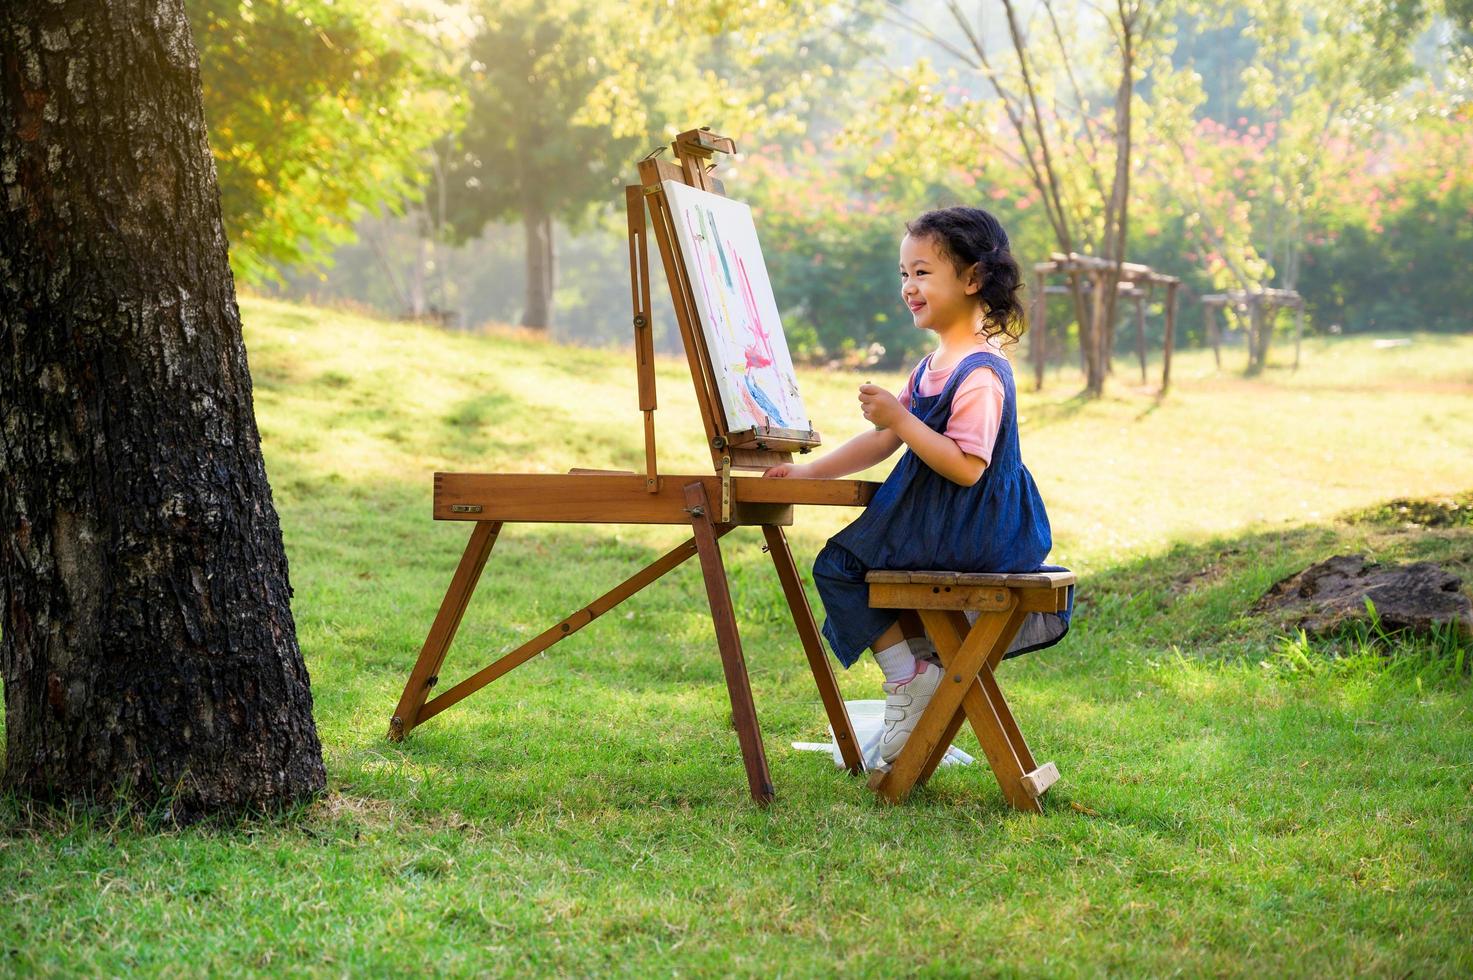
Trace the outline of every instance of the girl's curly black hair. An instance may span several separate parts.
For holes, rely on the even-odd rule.
[[[979,208],[958,206],[930,211],[907,223],[906,230],[913,237],[930,239],[952,262],[959,276],[965,276],[970,266],[977,265],[982,284],[978,297],[983,309],[983,335],[989,339],[1002,333],[1007,344],[1016,343],[1026,329],[1023,304],[1018,294],[1023,286],[1020,268],[1009,250],[1009,239],[1001,225],[991,213]]]

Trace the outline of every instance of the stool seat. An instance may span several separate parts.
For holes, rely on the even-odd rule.
[[[874,570],[865,575],[868,583],[1000,587],[1024,589],[1039,588],[1058,588],[1075,584],[1076,579],[1073,571],[1021,573],[967,573],[943,571],[906,571]]]
[[[946,571],[876,569],[867,574],[870,607],[901,610],[902,621],[918,619],[935,644],[946,674],[893,764],[872,774],[870,785],[888,802],[901,802],[917,784],[924,783],[934,771],[964,721],[970,722],[1008,803],[1018,810],[1042,813],[1038,798],[1059,778],[1055,763],[1037,764],[993,675],[1029,615],[1067,610],[1076,576],[1068,570],[1021,573],[966,573]],[[967,612],[976,613],[975,623],[968,620]]]

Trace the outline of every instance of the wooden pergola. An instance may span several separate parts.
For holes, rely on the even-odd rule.
[[[1075,289],[1073,283],[1083,277],[1080,287],[1086,292],[1092,291],[1116,265],[1111,261],[1077,253],[1053,253],[1048,261],[1035,264],[1033,268],[1036,299],[1031,329],[1030,354],[1034,362],[1036,391],[1042,389],[1047,356],[1046,299],[1048,295],[1071,295]],[[1177,295],[1181,280],[1177,277],[1158,273],[1146,265],[1126,262],[1119,264],[1118,297],[1134,300],[1136,315],[1136,343],[1142,383],[1146,382],[1145,304],[1154,297],[1157,286],[1166,290],[1164,345],[1161,389],[1164,394],[1168,386],[1174,335]],[[1047,279],[1055,275],[1065,275],[1071,280],[1071,285],[1049,285]],[[1112,323],[1109,341],[1114,336]],[[1107,343],[1106,358],[1111,354]]]
[[[1221,368],[1219,318],[1212,310],[1223,309],[1223,327],[1226,328],[1226,311],[1229,307],[1241,313],[1249,313],[1248,343],[1250,371],[1262,368],[1273,326],[1280,309],[1287,308],[1296,310],[1294,369],[1299,367],[1304,320],[1305,303],[1302,296],[1294,290],[1267,288],[1254,291],[1237,290],[1201,296],[1201,300],[1206,311],[1205,317],[1217,367]]]

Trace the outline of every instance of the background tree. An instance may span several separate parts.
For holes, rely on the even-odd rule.
[[[234,269],[244,282],[261,283],[278,278],[278,268],[321,259],[329,249],[352,239],[354,222],[371,208],[399,208],[405,198],[415,197],[423,174],[426,147],[454,124],[459,93],[438,43],[448,24],[367,0],[185,0],[200,56],[205,105]]]
[[[85,801],[168,802],[175,816],[295,801],[323,789],[325,778],[306,671],[297,645],[282,538],[260,451],[249,375],[202,110],[197,57],[181,0],[122,0],[107,5],[5,4],[0,11],[0,392],[0,663],[6,705],[5,787],[37,796]]]
[[[653,31],[624,9],[594,0],[497,0],[478,9],[479,31],[471,45],[468,70],[469,114],[460,138],[463,152],[452,164],[448,195],[451,225],[462,240],[478,235],[487,223],[517,217],[525,232],[526,291],[521,324],[542,329],[551,324],[555,265],[553,221],[580,222],[594,205],[613,197],[629,158],[649,142],[649,132],[657,126],[641,97],[641,87],[660,77],[656,71],[640,80],[635,57],[642,40],[654,44]]]
[[[1473,105],[1466,103],[1422,114],[1407,128],[1369,146],[1327,148],[1353,158],[1344,164],[1346,176],[1327,187],[1305,235],[1299,288],[1313,317],[1325,323],[1340,325],[1344,330],[1468,330],[1468,311],[1473,308],[1473,279],[1454,271],[1473,268],[1473,172],[1466,164],[1473,156]]]
[[[1116,289],[1129,238],[1134,121],[1138,110],[1137,81],[1150,70],[1168,71],[1170,47],[1165,35],[1177,4],[1132,2],[1067,7],[1050,0],[1027,12],[1010,0],[991,10],[1003,41],[989,34],[987,21],[964,10],[957,0],[946,0],[947,23],[933,28],[895,0],[888,0],[891,22],[926,39],[964,70],[971,90],[954,99],[936,96],[934,77],[903,76],[901,84],[912,91],[924,85],[931,97],[910,100],[905,115],[924,117],[905,124],[930,127],[939,122],[977,158],[986,153],[1005,155],[1027,174],[1059,252],[1088,252],[1113,264],[1087,296],[1079,279],[1073,282],[1073,299],[1085,364],[1087,393],[1100,395],[1109,371],[1115,319]],[[1002,111],[1001,131],[994,124],[994,106]],[[908,140],[899,139],[896,153],[905,153]]]
[[[801,0],[765,7],[714,0],[677,5],[651,0],[612,4],[586,0],[501,0],[481,7],[466,80],[471,105],[450,176],[449,220],[462,241],[477,235],[490,223],[516,218],[525,229],[526,295],[520,322],[531,327],[551,326],[556,264],[553,235],[555,220],[579,229],[622,198],[617,189],[632,178],[634,162],[681,130],[704,124],[740,141],[796,138],[823,108],[822,93],[832,90],[836,65],[851,64],[864,49],[850,40],[865,15],[824,0]]]
[[[1267,288],[1298,289],[1307,234],[1335,191],[1363,161],[1348,149],[1374,141],[1378,132],[1406,125],[1416,102],[1400,97],[1417,71],[1411,48],[1428,21],[1428,6],[1417,0],[1255,0],[1239,7],[1246,37],[1256,44],[1253,57],[1242,73],[1241,109],[1254,113],[1223,122],[1198,118],[1202,91],[1188,82],[1163,100],[1156,130],[1168,154],[1153,167],[1191,214],[1189,225],[1217,286],[1252,292]],[[1264,368],[1275,326],[1265,319],[1249,322],[1249,373]]]

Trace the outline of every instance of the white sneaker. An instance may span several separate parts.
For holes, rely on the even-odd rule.
[[[888,764],[897,757],[940,684],[944,671],[923,662],[918,665],[922,668],[910,681],[882,684],[886,695],[884,728],[879,743],[881,759]]]

